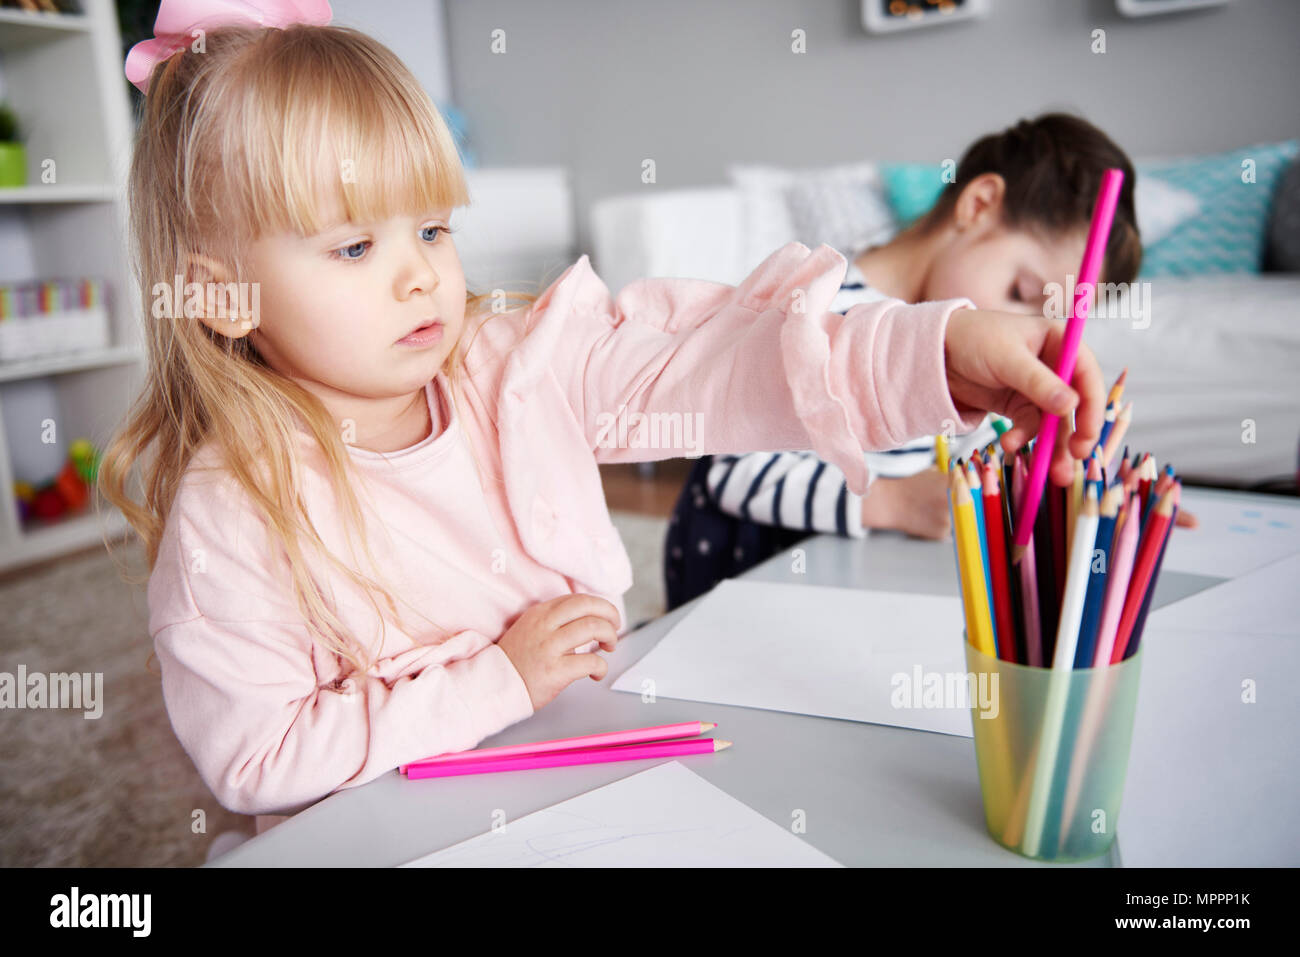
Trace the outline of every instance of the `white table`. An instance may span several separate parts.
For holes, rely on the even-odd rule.
[[[486,747],[695,720],[718,721],[715,735],[737,742],[728,751],[679,759],[695,772],[781,826],[788,827],[796,810],[807,816],[804,839],[846,866],[1044,866],[999,847],[986,833],[972,739],[963,737],[802,715],[659,698],[646,705],[639,696],[608,689],[619,674],[647,653],[691,607],[689,603],[627,635],[607,658],[610,667],[604,681],[578,680],[541,711],[480,744]],[[639,761],[409,782],[395,770],[361,787],[338,792],[212,862],[210,866],[392,866],[489,831],[496,810],[513,820],[637,772],[659,762]],[[823,535],[805,541],[806,574],[792,574],[788,553],[781,553],[743,575],[747,579],[936,594],[957,594],[951,545],[880,534],[859,540]],[[1222,579],[1165,571],[1158,584],[1153,610],[1218,583]],[[1256,810],[1257,826],[1296,833],[1292,790]],[[1116,845],[1109,854],[1079,866],[1121,865],[1125,817],[1121,808]],[[1291,500],[1229,492],[1215,493],[1288,505]],[[1214,842],[1215,834],[1199,828],[1191,841]],[[1162,707],[1148,696],[1139,700],[1139,711]],[[1213,755],[1207,755],[1206,776],[1213,776]]]

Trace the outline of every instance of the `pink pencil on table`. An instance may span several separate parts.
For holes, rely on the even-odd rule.
[[[436,765],[565,751],[577,751],[695,736],[716,728],[716,723],[693,721],[668,725],[602,733],[516,745],[470,750],[439,755],[402,765],[398,769],[403,773],[413,766]]]
[[[442,764],[409,765],[406,777],[411,780],[427,778],[537,769],[553,767],[672,757],[701,753],[710,753],[728,748],[732,742],[711,738],[691,738],[686,740],[665,741],[610,747],[563,751]]]
[[[1072,313],[1067,324],[1056,371],[1058,377],[1068,384],[1072,378],[1089,306],[1090,292],[1096,287],[1124,176],[1122,170],[1110,168],[1102,175],[1076,289]],[[1034,520],[1044,491],[1061,420],[1059,416],[1044,412],[1032,455],[1029,480],[1026,486],[1024,499],[1019,500],[1015,531],[1013,561],[1020,561],[1032,537]]]

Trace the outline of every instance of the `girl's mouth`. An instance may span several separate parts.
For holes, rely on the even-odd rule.
[[[431,345],[441,341],[443,333],[443,325],[441,321],[433,320],[422,325],[404,337],[398,340],[398,344],[420,347]]]

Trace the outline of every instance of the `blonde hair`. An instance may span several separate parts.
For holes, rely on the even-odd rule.
[[[403,63],[385,45],[346,27],[294,25],[284,29],[229,27],[208,31],[203,53],[186,48],[154,67],[132,155],[129,186],[135,279],[141,292],[148,364],[148,382],[102,456],[97,483],[101,495],[121,510],[145,547],[150,572],[156,563],[167,516],[194,454],[208,441],[267,527],[273,554],[284,554],[299,609],[313,637],[359,672],[367,670],[375,658],[350,636],[308,571],[302,544],[307,543],[365,591],[383,622],[376,594],[400,622],[393,595],[384,585],[333,556],[306,514],[296,452],[298,425],[315,441],[342,513],[374,566],[361,509],[348,474],[352,466],[337,424],[316,396],[269,366],[257,351],[256,336],[229,338],[192,319],[154,317],[148,304],[154,284],[193,274],[190,255],[201,254],[226,267],[235,279],[247,275],[247,244],[263,234],[291,230],[306,237],[325,227],[314,204],[325,189],[336,189],[347,216],[354,221],[379,221],[408,210],[465,206],[469,195],[454,141],[438,111]],[[454,405],[465,352],[463,333],[444,365]],[[483,310],[490,295],[467,291],[464,327]],[[128,474],[140,462],[141,504],[125,491]],[[535,302],[536,294],[506,293],[506,301]],[[341,170],[347,160],[355,175],[345,177],[331,171],[331,161]]]

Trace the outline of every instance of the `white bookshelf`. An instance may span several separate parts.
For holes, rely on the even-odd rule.
[[[63,451],[73,439],[85,436],[102,451],[145,379],[139,333],[140,300],[129,274],[125,190],[133,128],[115,8],[111,0],[81,0],[82,15],[42,14],[0,9],[0,94],[16,111],[27,149],[28,186],[0,190],[0,221],[5,239],[1,281],[12,282],[88,276],[102,278],[109,319],[109,346],[0,364],[0,413],[8,389],[37,377],[48,377],[58,397],[57,434]],[[13,490],[12,437],[0,415],[0,572],[47,559],[118,536],[127,529],[121,514],[106,505],[101,515],[92,504],[55,522],[21,524]],[[42,183],[42,162],[55,161],[57,182]]]

